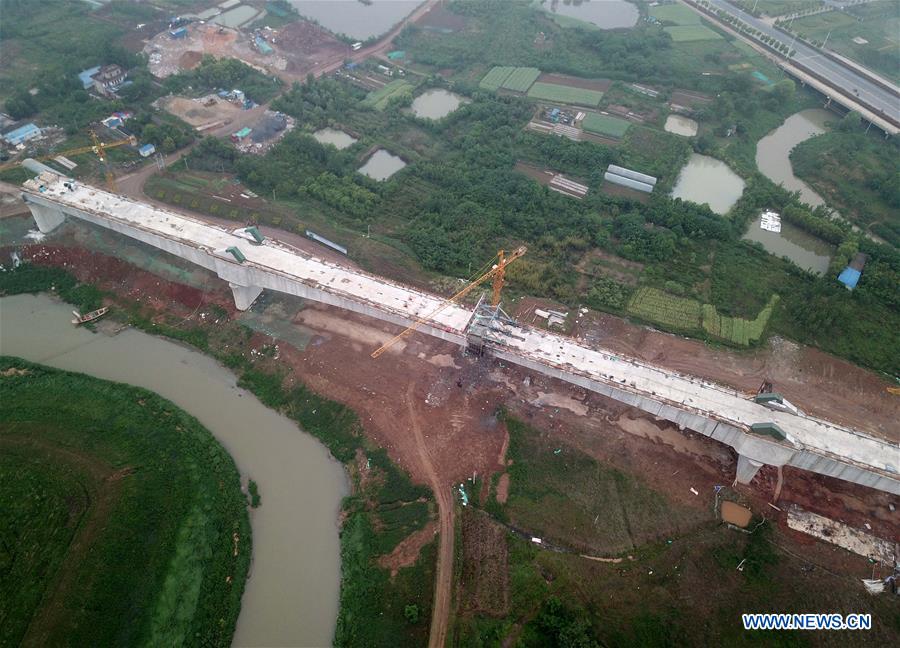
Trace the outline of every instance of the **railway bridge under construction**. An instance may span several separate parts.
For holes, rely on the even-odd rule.
[[[738,455],[736,481],[748,484],[762,465],[791,466],[900,495],[900,450],[896,440],[879,439],[851,428],[803,414],[774,395],[755,399],[728,387],[583,344],[570,338],[525,326],[503,317],[492,317],[453,303],[428,318],[445,302],[441,297],[314,257],[277,241],[264,239],[245,229],[230,230],[45,172],[24,184],[23,196],[41,232],[49,233],[70,216],[109,229],[211,270],[230,285],[238,309],[247,310],[264,288],[335,306],[404,327],[424,317],[418,331],[466,347],[474,346],[497,358],[570,383],[627,404],[733,447]]]

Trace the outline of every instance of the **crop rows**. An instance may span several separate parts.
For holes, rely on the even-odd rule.
[[[701,306],[699,302],[692,299],[673,296],[655,288],[645,287],[636,291],[629,304],[627,310],[637,316],[666,326],[683,330],[693,330],[700,328],[701,314]]]
[[[406,93],[412,93],[412,85],[404,80],[395,80],[376,91],[372,92],[362,101],[362,105],[374,108],[382,112],[387,106],[389,101],[394,97],[398,97]]]
[[[588,113],[582,122],[582,127],[587,131],[601,135],[605,135],[617,138],[621,138],[629,128],[631,124],[625,120],[609,116],[592,113]]]
[[[741,346],[748,346],[761,338],[779,297],[774,295],[760,312],[754,320],[719,315],[714,305],[704,304],[702,308],[702,323],[704,330],[714,336]]]
[[[592,90],[572,87],[555,84],[535,82],[527,93],[529,97],[539,99],[561,103],[596,107],[599,103],[603,95],[603,92]]]
[[[522,67],[512,69],[512,73],[502,82],[501,87],[508,90],[525,93],[531,87],[540,75],[540,70],[536,68]]]
[[[506,66],[496,66],[491,69],[480,82],[479,85],[482,89],[497,91],[504,83],[517,68]]]

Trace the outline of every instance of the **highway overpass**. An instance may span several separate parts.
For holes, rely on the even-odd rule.
[[[771,409],[728,387],[581,344],[572,339],[499,318],[474,317],[473,310],[454,304],[430,316],[444,299],[367,273],[328,262],[273,240],[258,243],[242,229],[230,230],[91,187],[48,172],[26,182],[22,195],[42,232],[50,232],[71,216],[117,232],[211,270],[231,286],[238,309],[247,310],[264,288],[340,307],[404,327],[420,317],[428,318],[420,331],[467,348],[475,338],[492,356],[571,383],[640,409],[731,446],[738,452],[737,481],[749,483],[761,465],[793,466],[900,495],[900,450],[895,439],[881,439],[818,418]],[[751,432],[753,424],[774,424],[788,436],[781,440]]]
[[[889,134],[896,135],[900,130],[900,91],[894,84],[877,79],[876,75],[866,72],[864,67],[840,61],[840,57],[828,56],[820,50],[792,37],[770,24],[736,7],[725,0],[706,0],[712,7],[731,14],[757,30],[788,45],[793,44],[794,55],[789,59],[753,39],[730,28],[728,24],[719,21],[694,0],[685,0],[688,5],[694,7],[710,19],[754,45],[765,49],[785,71],[848,109],[858,112],[865,118]]]

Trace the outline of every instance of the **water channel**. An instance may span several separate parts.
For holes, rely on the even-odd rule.
[[[312,19],[334,34],[342,34],[362,41],[384,34],[416,9],[423,0],[372,0],[366,3],[355,0],[289,0],[300,15]]]
[[[364,175],[379,181],[385,181],[407,165],[400,157],[394,155],[383,149],[378,149],[366,162],[358,171]]]
[[[328,127],[316,131],[313,135],[314,139],[323,144],[329,144],[340,150],[348,148],[358,140],[343,131]]]
[[[711,157],[693,153],[682,170],[671,196],[701,204],[707,203],[712,211],[721,215],[726,214],[741,196],[745,185],[744,181],[722,161]]]
[[[800,143],[814,136],[827,132],[826,122],[835,119],[833,115],[822,109],[809,109],[797,113],[791,116],[779,127],[761,139],[757,144],[756,163],[761,172],[773,182],[783,184],[789,191],[799,191],[801,200],[813,207],[825,204],[824,200],[804,182],[794,175],[789,156],[791,151]]]
[[[209,357],[172,342],[129,328],[115,335],[91,332],[71,326],[71,307],[46,295],[19,295],[0,298],[0,353],[18,356],[38,363],[147,388],[168,399],[198,419],[220,441],[234,459],[243,478],[250,477],[258,483],[263,504],[250,512],[253,535],[253,560],[234,639],[234,646],[326,646],[333,640],[338,604],[340,559],[337,521],[341,499],[349,492],[345,472],[316,439],[300,431],[294,423],[262,405],[251,393],[237,387],[234,375]]]
[[[452,92],[442,89],[431,89],[416,97],[411,106],[412,111],[416,117],[437,120],[446,116],[458,109],[461,104],[469,102],[466,99]]]
[[[760,140],[757,146],[756,163],[761,172],[775,183],[783,184],[789,191],[799,191],[801,201],[813,206],[825,205],[825,200],[804,182],[794,175],[790,159],[790,152],[800,143],[814,136],[827,132],[826,122],[835,118],[832,114],[822,109],[808,109],[790,116],[783,124]],[[779,257],[786,256],[801,268],[820,274],[827,270],[834,248],[829,244],[782,220],[782,229],[780,234],[760,229],[760,218],[756,218],[742,238],[761,243],[768,252]]]
[[[623,0],[544,0],[542,5],[546,10],[559,15],[589,23],[602,29],[630,28],[636,24],[640,15],[636,6]]]

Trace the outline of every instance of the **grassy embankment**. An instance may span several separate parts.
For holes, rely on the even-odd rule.
[[[485,510],[463,510],[461,546],[466,555],[490,553],[496,560],[484,561],[464,574],[460,589],[461,608],[454,630],[453,646],[502,646],[512,636],[514,644],[527,647],[552,645],[609,646],[807,645],[808,636],[797,633],[746,633],[740,624],[742,611],[850,610],[873,614],[874,634],[864,639],[888,645],[898,641],[900,619],[890,598],[866,596],[855,578],[836,575],[826,568],[815,568],[789,548],[790,542],[772,524],[753,520],[750,534],[735,532],[713,518],[709,508],[692,508],[674,502],[668,493],[652,489],[639,478],[596,459],[542,431],[507,416],[511,481],[506,505],[494,500],[496,481]],[[580,557],[579,553],[619,557],[620,562],[603,562]],[[529,541],[532,534],[557,547],[556,552]],[[721,496],[728,500],[740,497],[726,487]],[[470,601],[494,603],[478,609],[466,604]],[[505,547],[499,550],[494,545],[505,540]]]
[[[297,382],[285,389],[284,372],[274,361],[260,361],[242,350],[253,332],[235,322],[208,327],[201,324],[184,327],[182,319],[168,314],[161,318],[138,303],[102,293],[81,283],[62,269],[23,264],[18,270],[0,274],[0,295],[54,290],[65,300],[84,305],[98,304],[103,297],[118,300],[113,316],[148,332],[180,340],[212,355],[239,376],[239,385],[254,393],[264,403],[296,421],[302,429],[318,438],[338,460],[345,464],[353,479],[354,488],[343,504],[344,525],[341,533],[342,577],[339,615],[335,640],[338,646],[358,645],[361,640],[378,645],[418,646],[427,638],[433,590],[436,543],[426,545],[414,566],[400,569],[394,578],[376,563],[377,557],[391,552],[402,539],[425,525],[435,512],[431,494],[426,488],[413,485],[407,476],[392,463],[384,450],[371,443],[364,435],[356,415],[343,405],[327,400]],[[415,606],[418,612],[413,623],[405,613],[407,606]]]
[[[205,645],[230,646],[250,561],[251,535],[245,500],[232,458],[194,418],[151,392],[2,356],[0,364],[0,495],[4,511],[0,532],[0,560],[5,576],[0,597],[0,644],[17,645],[21,640],[49,645],[176,645],[196,641]]]

